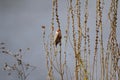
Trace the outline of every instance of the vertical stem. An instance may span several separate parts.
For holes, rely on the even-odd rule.
[[[99,32],[98,19],[99,21],[98,17],[99,19],[98,15],[99,7],[98,8],[99,4],[99,0],[96,0],[96,33],[95,46],[94,51],[95,49],[94,55],[93,66],[92,79],[93,80],[94,80],[94,71],[95,61],[96,63],[96,67],[97,65],[97,57],[96,59],[98,48],[98,42],[99,34],[98,36]],[[97,73],[96,72],[96,74],[97,74]]]
[[[88,49],[88,68],[89,76],[89,80],[91,80],[91,76],[90,63],[90,39],[89,32],[89,28],[87,28],[87,34],[88,32],[87,37],[88,47],[87,45]]]
[[[75,31],[74,20],[74,16],[72,4],[72,0],[70,0],[70,8],[72,21],[72,26],[73,38],[74,48],[75,60],[75,76],[76,80],[78,80],[78,75],[77,64],[77,60],[76,56],[77,58],[76,47],[76,42]]]
[[[63,71],[62,62],[62,58],[61,47],[61,41],[60,44],[60,49],[59,54],[60,54],[59,58],[60,62],[60,74],[61,80],[63,80],[63,74],[64,76]],[[58,13],[58,0],[56,0],[56,19],[58,26],[59,30],[60,28],[60,23]]]
[[[60,29],[60,24],[58,12],[58,0],[56,0],[56,11],[55,9],[56,13],[56,20],[58,24],[58,28]]]
[[[78,56],[81,55],[80,49],[81,47],[81,37],[82,37],[81,33],[81,29],[80,16],[80,0],[76,0],[77,13],[77,17],[78,29],[78,39],[77,52],[77,56]],[[78,75],[78,71],[76,71],[76,78],[77,76],[76,80],[80,79],[79,78]],[[78,64],[77,57],[76,58],[76,66],[79,65],[81,64]],[[79,76],[82,77],[81,75]],[[77,68],[79,67],[75,67]],[[81,72],[79,73],[81,74]],[[77,69],[77,70],[78,70],[79,69]]]
[[[98,6],[99,7],[99,11],[98,12],[99,12],[99,27],[100,27],[100,53],[101,53],[101,57],[100,57],[101,58],[101,80],[104,80],[104,53],[103,50],[105,49],[103,48],[102,9],[103,9],[103,4],[102,4],[102,7],[101,7],[101,0],[99,0],[99,5]],[[104,2],[103,3],[104,3]]]
[[[61,80],[65,80],[63,78],[63,73],[62,62],[61,55],[62,57],[61,52],[61,42],[60,44],[60,52],[59,50],[60,56],[60,72]]]
[[[23,79],[24,80],[25,80],[25,76],[26,77],[24,68],[22,60],[21,61],[21,65],[23,73],[23,77],[22,75]]]

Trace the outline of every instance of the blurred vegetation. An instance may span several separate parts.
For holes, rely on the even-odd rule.
[[[94,35],[90,35],[91,28],[88,24],[89,12],[88,6],[89,4],[89,0],[84,0],[84,20],[81,16],[82,15],[81,8],[81,0],[76,0],[75,2],[72,0],[66,0],[67,2],[66,7],[67,5],[67,21],[66,25],[68,25],[62,29],[61,28],[58,9],[59,9],[59,4],[58,0],[52,0],[52,16],[51,20],[50,31],[46,33],[46,26],[42,26],[43,38],[42,36],[46,57],[46,66],[48,75],[47,76],[47,80],[120,80],[120,68],[119,64],[120,60],[120,45],[118,41],[117,40],[117,34],[116,32],[117,28],[118,0],[111,0],[111,3],[109,9],[108,15],[108,19],[110,22],[110,26],[107,28],[110,29],[110,33],[105,33],[110,35],[107,42],[107,46],[104,46],[104,40],[103,42],[104,37],[103,30],[104,32],[103,20],[105,1],[103,0],[96,0],[96,21],[95,23],[96,27],[94,37],[95,35],[94,43],[95,44],[91,44],[91,36],[93,36]],[[1,41],[0,45],[0,49],[1,53],[7,56],[12,59],[14,59],[15,63],[11,64],[10,64],[6,62],[3,66],[3,70],[8,72],[9,77],[10,75],[14,73],[12,71],[16,72],[17,74],[18,79],[23,80],[27,80],[29,75],[33,72],[32,71],[36,69],[36,67],[24,62],[23,59],[23,50],[19,49],[17,53],[14,53],[7,49],[4,42],[3,44]],[[62,40],[64,40],[64,43],[60,42],[57,46],[55,45],[54,44],[54,40],[55,34],[54,36],[55,31],[56,27],[66,34],[62,35]],[[73,57],[74,57],[74,62],[71,62],[71,65],[75,65],[74,66],[73,70],[71,70],[69,65],[68,64],[67,56],[69,52],[68,47],[71,48],[68,46],[71,46],[73,52],[71,52]],[[94,45],[94,49],[92,49],[93,45]],[[81,20],[83,19],[83,24]],[[29,50],[29,48],[26,49]]]
[[[25,63],[23,59],[24,54],[25,54],[23,49],[19,49],[18,52],[13,52],[7,48],[5,43],[1,42],[0,45],[0,53],[1,53],[6,56],[8,56],[6,57],[12,61],[12,63],[8,62],[10,61],[4,63],[3,68],[2,70],[6,71],[8,74],[8,76],[16,75],[17,77],[17,79],[22,80],[28,80],[28,76],[32,73],[32,71],[36,69],[36,67],[29,64],[30,63]],[[31,48],[27,48],[26,51],[29,51],[30,49]]]
[[[84,2],[84,22],[81,21],[83,18],[81,20],[81,0],[76,0],[75,2],[72,0],[67,0],[67,21],[66,25],[68,25],[62,29],[61,28],[58,11],[59,7],[58,6],[58,0],[52,0],[52,16],[50,28],[51,29],[49,33],[48,31],[46,34],[46,26],[42,26],[43,34],[43,43],[46,55],[46,64],[48,72],[48,75],[47,80],[94,80],[120,80],[120,67],[118,64],[118,62],[120,58],[120,45],[117,41],[116,31],[117,27],[117,18],[118,4],[118,0],[111,0],[111,4],[110,5],[108,14],[108,18],[110,22],[110,27],[107,28],[110,29],[110,33],[105,33],[108,34],[109,34],[108,42],[106,47],[103,45],[105,44],[103,41],[104,36],[103,31],[103,20],[105,1],[103,0],[96,0],[96,23],[95,21],[96,27],[94,44],[91,44],[90,31],[91,28],[88,25],[89,12],[88,7],[89,3],[88,0],[85,0]],[[72,46],[74,59],[74,64],[71,63],[71,65],[74,65],[74,71],[73,73],[71,69],[69,72],[69,68],[67,62],[68,61],[66,57],[69,54],[66,54],[70,51],[67,51],[68,46],[69,42],[71,46]],[[62,36],[62,40],[63,39],[65,43],[60,42],[59,46],[56,47],[54,44],[54,33],[55,33],[54,29],[57,29],[55,28],[61,29],[62,32],[65,32],[64,36]],[[94,45],[94,50],[90,47]],[[72,29],[72,36],[71,34],[70,29]],[[47,35],[50,34],[50,35],[48,38]],[[94,51],[94,53],[91,53],[91,51]],[[56,23],[57,25],[57,26],[55,25]],[[84,50],[81,49],[84,48]],[[93,57],[90,56],[93,55]],[[46,39],[47,36],[47,41]],[[73,74],[75,75],[70,75]]]

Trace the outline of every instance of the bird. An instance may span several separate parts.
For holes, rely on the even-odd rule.
[[[58,29],[55,34],[54,39],[54,43],[57,48],[57,46],[60,42],[61,44],[62,33],[61,35],[61,31],[62,30]]]

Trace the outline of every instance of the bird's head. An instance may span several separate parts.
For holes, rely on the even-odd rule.
[[[59,30],[58,28],[57,32],[61,32],[60,28]]]

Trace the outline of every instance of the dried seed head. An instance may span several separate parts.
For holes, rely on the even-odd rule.
[[[45,26],[42,26],[42,29],[45,29]]]
[[[19,49],[19,52],[23,51],[21,50],[23,49]]]
[[[6,43],[2,42],[0,44],[3,45]]]

